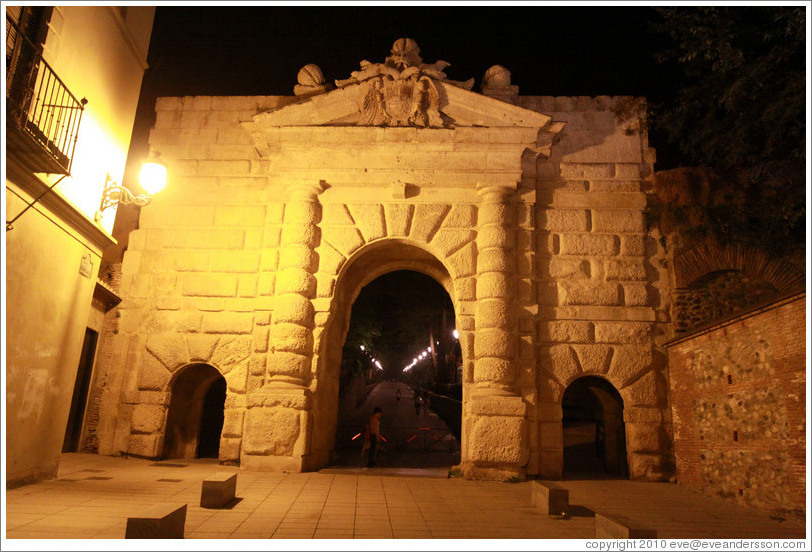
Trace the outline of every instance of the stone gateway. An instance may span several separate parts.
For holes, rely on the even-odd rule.
[[[365,285],[387,272],[406,269],[425,273],[444,286],[453,303],[463,356],[462,469],[465,477],[496,479],[533,475],[555,480],[565,472],[563,414],[565,391],[586,377],[568,397],[600,396],[596,407],[611,413],[613,462],[633,480],[662,480],[674,472],[663,325],[667,320],[668,280],[661,243],[648,230],[644,214],[655,160],[642,124],[643,100],[625,97],[521,97],[506,68],[494,66],[479,93],[472,90],[473,81],[457,82],[446,79],[447,62],[423,63],[415,41],[400,39],[382,63],[365,62],[348,79],[327,85],[317,65],[303,67],[294,97],[160,97],[150,143],[170,167],[171,185],[142,211],[121,266],[121,302],[110,362],[96,379],[104,389],[97,436],[99,453],[163,457],[169,440],[178,457],[193,455],[200,427],[168,422],[173,403],[200,412],[208,383],[222,376],[227,386],[218,458],[250,469],[304,471],[327,466],[335,444],[341,356],[353,302]]]

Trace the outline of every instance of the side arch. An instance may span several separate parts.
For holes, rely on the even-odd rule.
[[[217,441],[218,457],[219,453],[220,432],[222,432],[225,397],[227,393],[225,380],[221,372],[209,364],[201,363],[191,363],[176,371],[167,387],[167,413],[161,457],[190,459],[199,457],[201,443],[205,441],[209,447],[213,441]],[[208,409],[219,408],[219,427],[204,427],[204,417],[208,401],[210,405]],[[211,405],[213,392],[222,389],[222,400],[219,404]],[[217,431],[218,435],[204,435],[204,430]]]
[[[780,294],[790,293],[804,289],[805,283],[805,274],[802,268],[796,266],[783,259],[769,257],[762,250],[742,245],[723,247],[711,244],[702,244],[682,253],[674,259],[674,270],[675,284],[677,288],[685,288],[704,276],[715,272],[738,271],[761,279],[773,286]]]
[[[605,378],[593,375],[587,375],[577,378],[569,383],[562,395],[561,402],[562,409],[564,476],[597,477],[609,476],[620,477],[628,477],[628,466],[626,436],[624,420],[624,401],[617,389]]]

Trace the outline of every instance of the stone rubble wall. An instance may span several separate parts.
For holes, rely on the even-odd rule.
[[[802,294],[745,313],[701,331],[675,340],[669,346],[677,476],[679,483],[712,495],[722,496],[750,506],[793,513],[806,512],[805,485],[806,448],[805,433],[806,376],[805,355],[805,327],[806,297]]]

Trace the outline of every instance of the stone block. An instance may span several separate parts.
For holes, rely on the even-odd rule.
[[[651,170],[648,165],[637,163],[619,163],[615,165],[615,175],[616,179],[629,180],[644,178]]]
[[[501,465],[505,468],[525,463],[528,454],[527,445],[519,441],[515,436],[521,434],[526,424],[521,418],[495,417],[483,417],[474,420],[469,443],[470,458],[475,462],[490,465]]]
[[[200,507],[216,509],[223,508],[235,499],[236,495],[237,474],[230,472],[217,472],[205,478],[202,482],[201,490]]]
[[[165,247],[170,248],[200,249],[205,250],[230,249],[243,249],[245,241],[245,232],[242,230],[219,229],[215,230],[199,229],[192,232],[178,232],[165,234]]]
[[[582,209],[539,209],[539,227],[553,232],[588,232],[590,229],[590,224],[589,211]]]
[[[387,204],[384,206],[386,218],[386,228],[389,237],[404,237],[409,235],[414,209],[414,205],[400,204]]]
[[[605,283],[583,280],[559,281],[559,295],[562,305],[591,305],[614,306],[620,305],[620,286],[612,283]]]
[[[596,513],[595,514],[595,538],[600,539],[622,539],[645,538],[657,538],[657,531],[643,526],[643,525],[627,517],[617,514]]]
[[[582,370],[584,374],[605,374],[609,369],[611,360],[613,355],[613,351],[611,347],[603,345],[574,345],[570,348],[575,352]]]
[[[242,409],[228,408],[224,410],[224,419],[222,431],[222,436],[231,437],[238,437],[242,435],[245,411]]]
[[[237,294],[237,279],[235,275],[227,274],[219,274],[217,275],[209,274],[188,273],[183,275],[181,279],[182,285],[182,292],[184,296],[205,297],[235,297]]]
[[[259,276],[256,274],[240,274],[238,277],[238,296],[242,298],[255,298],[258,294],[258,288]],[[250,305],[240,308],[236,308],[233,310],[251,310]]]
[[[205,313],[203,320],[203,332],[213,334],[245,334],[253,332],[253,313],[231,312],[220,312],[218,313]]]
[[[606,261],[604,267],[604,276],[606,280],[635,281],[642,281],[646,280],[646,271],[642,259],[612,259]]]
[[[219,205],[215,207],[214,220],[214,225],[222,227],[238,227],[243,228],[251,226],[258,227],[265,225],[265,214],[266,210],[265,206],[259,205]]]
[[[431,243],[432,247],[438,251],[442,257],[446,257],[452,254],[471,242],[476,238],[475,231],[468,229],[446,228],[442,228],[435,234]]]
[[[156,504],[133,517],[128,517],[125,533],[125,539],[180,539],[184,538],[187,504],[171,503]]]
[[[159,431],[163,425],[165,408],[161,405],[151,405],[143,404],[143,399],[141,404],[136,404],[133,410],[131,428],[134,433],[143,433],[147,434]]]
[[[207,361],[210,359],[219,339],[219,336],[211,335],[194,334],[185,336],[189,353],[189,361]]]
[[[633,345],[615,345],[610,369],[608,375],[618,388],[624,387],[631,382],[635,382],[644,372],[651,370],[654,362],[654,358],[650,347],[637,346]]]
[[[598,179],[610,179],[615,177],[615,165],[608,163],[589,163],[591,164],[581,163],[574,164],[566,163],[561,163],[560,167],[561,171],[561,177],[565,179],[571,179],[580,180],[585,179],[589,180]]]
[[[610,256],[617,255],[619,250],[619,237],[609,234],[564,234],[560,236],[560,253],[566,255],[601,256]]]
[[[417,241],[424,243],[430,242],[450,210],[450,205],[420,204],[416,206],[414,219],[413,219],[410,231],[410,236]]]
[[[230,337],[225,335],[218,343],[218,345],[211,357],[211,364],[220,369],[224,374],[248,359],[251,355],[253,339],[251,335]]]
[[[235,272],[254,273],[259,270],[260,262],[260,251],[217,251],[212,253],[210,267],[213,272]]]
[[[553,483],[536,480],[530,482],[531,484],[531,502],[541,514],[552,515],[560,515],[568,510],[569,506],[569,490]]]
[[[650,342],[652,334],[652,325],[645,322],[623,321],[599,321],[595,323],[595,342],[600,343],[641,344],[646,344]]]
[[[226,176],[241,175],[246,175],[251,173],[251,163],[247,160],[200,160],[198,163],[197,174],[204,176],[207,175],[222,175]]]
[[[658,453],[665,449],[663,441],[664,436],[660,430],[659,424],[649,423],[636,423],[628,422],[625,424],[627,440],[627,444],[629,452],[637,453],[641,452],[646,453]]]
[[[624,210],[618,209],[610,210],[592,210],[592,229],[594,232],[617,233],[630,233],[637,234],[646,232],[646,225],[644,212],[635,210]]]
[[[539,322],[539,339],[544,342],[573,343],[588,343],[594,341],[593,332],[593,323],[585,321],[550,321],[550,322]]]
[[[162,390],[169,380],[171,375],[170,371],[154,356],[150,354],[145,354],[140,365],[138,373],[138,389],[143,390]]]
[[[457,228],[470,229],[475,227],[477,223],[476,218],[477,218],[475,206],[470,204],[456,204],[451,206],[451,210],[442,225],[446,228]]]
[[[386,232],[384,212],[381,205],[356,204],[347,206],[353,218],[365,241],[369,241],[381,238],[386,236]]]
[[[243,454],[261,456],[288,456],[293,453],[294,445],[299,437],[300,429],[300,418],[299,411],[280,407],[256,407],[248,409],[246,415]]]
[[[537,263],[540,276],[545,279],[559,279],[563,278],[570,279],[588,279],[591,274],[591,266],[588,260],[576,258],[572,258],[553,257],[551,258],[539,258]]]
[[[365,243],[364,239],[360,232],[354,227],[331,227],[325,229],[324,235],[324,239],[345,257],[348,257]],[[285,251],[282,252],[284,257]]]
[[[452,255],[447,260],[447,266],[452,277],[456,279],[474,275],[476,271],[476,251],[474,243],[470,243]]]
[[[623,284],[623,290],[624,304],[628,306],[636,307],[648,306],[652,303],[646,285],[642,284]]]

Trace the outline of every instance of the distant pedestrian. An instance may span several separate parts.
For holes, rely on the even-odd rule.
[[[422,399],[421,398],[418,390],[414,390],[414,400],[415,414],[416,416],[420,414],[421,407],[422,403]]]
[[[396,393],[396,399],[399,403],[401,396],[401,391],[399,387],[398,386]]]
[[[426,392],[422,400],[422,414],[427,415],[430,408],[430,399],[429,394],[430,393]]]
[[[365,438],[365,446],[367,442],[369,446],[367,467],[371,468],[375,467],[378,451],[380,444],[380,418],[382,415],[382,409],[376,406],[368,423]]]

